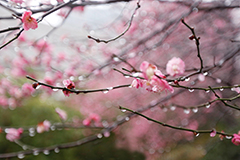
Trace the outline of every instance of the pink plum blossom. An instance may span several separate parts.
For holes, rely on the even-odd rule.
[[[184,73],[185,71],[185,64],[183,60],[182,62],[182,59],[174,57],[170,60],[169,60],[166,66],[166,69],[167,73],[171,75],[172,76],[180,75]]]
[[[38,24],[35,18],[31,17],[32,13],[31,11],[25,11],[22,16],[23,28],[26,30],[32,29],[36,29],[38,26]]]
[[[238,134],[233,134],[232,143],[238,146],[239,144],[240,146],[240,132],[239,130]]]
[[[49,131],[49,129],[51,125],[51,123],[47,120],[43,120],[45,121],[41,122],[37,125],[37,129],[36,129],[38,133],[43,133],[45,131]]]
[[[166,78],[165,75],[162,74],[160,70],[158,70],[156,66],[145,61],[140,65],[140,71],[143,72],[139,74],[139,76],[145,78],[143,79],[139,79],[135,78],[132,83],[131,86],[135,88],[137,88],[141,87],[147,90],[148,91],[153,92],[160,93],[164,91],[170,91],[172,94],[174,90],[173,89],[164,78]]]
[[[67,120],[67,115],[65,111],[60,109],[61,108],[56,108],[55,110],[57,114],[58,114],[61,119],[66,120]]]
[[[63,80],[63,84],[67,89],[71,89],[75,88],[75,86],[74,82],[73,82],[69,79],[65,80]],[[72,91],[64,90],[63,91],[63,92],[65,96],[69,96],[71,92]]]
[[[17,129],[13,128],[10,128],[6,129],[6,134],[7,132],[6,139],[12,142],[21,138],[21,134],[23,133],[23,129],[21,128]]]
[[[23,2],[23,0],[11,0],[12,2],[22,4]]]

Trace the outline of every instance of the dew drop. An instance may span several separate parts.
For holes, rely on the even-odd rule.
[[[206,76],[208,75],[208,72],[204,72],[203,75]]]
[[[99,139],[103,137],[103,136],[100,132],[97,136]]]
[[[109,90],[104,90],[103,93],[105,94],[109,92]]]
[[[122,113],[126,112],[126,109],[121,109],[121,112],[124,112]]]
[[[53,124],[50,128],[53,132],[56,128]]]
[[[39,151],[35,150],[34,152],[33,150],[33,155],[35,156],[39,155]]]
[[[170,110],[174,111],[176,108],[176,106],[172,106],[171,105]]]
[[[130,78],[130,76],[126,75],[127,76],[123,76],[126,78]]]
[[[138,77],[139,75],[139,73],[137,72],[135,72],[133,73],[132,74],[133,77]]]
[[[72,81],[75,79],[74,76],[71,76],[69,79]]]
[[[187,114],[191,113],[190,112],[190,109],[184,109],[184,113]]]
[[[231,91],[235,91],[235,88],[231,88]]]
[[[32,133],[36,132],[35,131],[35,128],[29,128],[29,132]]]
[[[169,109],[165,107],[161,109],[164,111],[162,112],[167,112],[168,110]]]
[[[191,110],[195,113],[199,112],[198,111],[198,108],[194,108]]]
[[[221,79],[217,78],[216,81],[217,83],[221,83]]]
[[[25,145],[22,146],[23,150],[27,150],[29,148]]]
[[[185,81],[189,81],[190,79],[190,77],[186,78],[185,77]]]
[[[41,86],[42,85],[37,85],[35,89],[39,89]]]
[[[58,89],[51,89],[54,91],[58,91]]]
[[[128,121],[131,119],[129,117],[125,117],[125,120]]]
[[[201,133],[195,133],[195,135],[197,138],[200,134]]]
[[[226,139],[231,139],[233,137],[231,136],[225,136]]]
[[[115,62],[119,62],[121,60],[117,57],[113,57],[113,59]]]
[[[189,92],[194,92],[194,89],[189,89],[188,88]]]
[[[207,93],[208,93],[211,91],[209,90],[204,91]]]
[[[113,87],[108,87],[107,89],[110,91],[111,90],[113,90]]]
[[[59,153],[60,152],[59,148],[55,148],[54,151],[55,153]]]
[[[225,89],[221,86],[219,90],[222,91]]]
[[[22,154],[19,154],[17,155],[19,159],[23,159],[25,156],[25,155],[21,153]]]
[[[210,108],[210,104],[208,104],[204,107],[209,108]]]
[[[79,80],[81,81],[84,80],[84,76],[79,76],[78,79]]]
[[[48,155],[50,154],[49,150],[45,150],[44,149],[43,154]]]
[[[34,137],[35,136],[35,132],[31,133],[30,131],[29,135],[30,137]]]

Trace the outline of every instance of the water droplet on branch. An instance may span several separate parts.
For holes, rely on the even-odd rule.
[[[192,88],[188,89],[190,93],[191,92],[194,92],[194,89],[190,89]]]
[[[21,153],[22,154],[18,154],[18,158],[21,159],[22,159],[26,156],[25,155]]]
[[[194,108],[191,110],[195,113],[199,112],[198,111],[198,108]]]
[[[186,82],[190,80],[190,77],[189,77],[185,79]]]
[[[209,104],[205,105],[206,108],[210,108],[210,104],[208,103]]]
[[[191,113],[190,112],[190,109],[184,109],[184,113],[187,114]]]
[[[49,150],[45,150],[44,149],[43,154],[48,155],[50,154]]]
[[[55,148],[54,151],[55,153],[59,153],[60,152],[59,148]]]

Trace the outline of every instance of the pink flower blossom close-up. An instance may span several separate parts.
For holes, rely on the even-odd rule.
[[[12,142],[21,138],[21,134],[23,133],[23,129],[21,128],[17,129],[13,128],[10,128],[6,129],[6,134],[7,132],[6,139]]]
[[[61,119],[66,120],[67,120],[67,113],[63,110],[59,108],[56,108],[55,110],[57,114],[58,114]]]
[[[47,120],[43,120],[45,121],[41,122],[37,125],[37,129],[36,129],[38,133],[42,133],[46,131],[49,131],[50,126],[51,128],[51,123]]]
[[[233,144],[238,145],[236,146],[240,145],[240,132],[239,130],[238,134],[233,134],[233,136],[232,140],[231,140]]]
[[[174,76],[183,74],[185,71],[185,64],[183,60],[179,58],[174,57],[170,60],[169,60],[166,66],[166,70],[169,75]]]
[[[63,80],[63,84],[67,89],[71,89],[75,88],[75,86],[74,82],[73,82],[69,79],[65,80]],[[64,90],[63,91],[63,92],[65,96],[69,96],[71,92],[72,91]]]
[[[140,78],[141,76],[145,79],[134,79],[131,85],[132,87],[137,88],[141,87],[145,89],[150,92],[160,93],[164,91],[166,92],[169,91],[173,94],[174,90],[172,86],[170,86],[166,80],[164,80],[165,77],[160,70],[158,70],[156,66],[147,62],[148,61],[144,61],[140,66],[140,71],[143,73],[139,74]]]
[[[31,11],[25,11],[22,16],[22,18],[23,26],[24,30],[35,29],[38,27],[38,24],[35,18],[31,17],[32,13]]]

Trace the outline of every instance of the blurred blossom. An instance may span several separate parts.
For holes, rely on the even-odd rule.
[[[13,128],[10,128],[6,129],[6,134],[7,132],[6,139],[12,142],[21,138],[21,134],[23,133],[23,129],[21,128],[17,129]]]
[[[236,87],[238,88],[232,88],[232,91],[237,91],[235,92],[240,93],[240,87]]]
[[[24,85],[23,83],[22,89],[22,93],[26,96],[27,96],[31,95],[34,91],[34,89],[31,84],[27,83],[25,83]]]
[[[198,80],[202,82],[205,81],[205,75],[201,74],[198,75]]]
[[[40,122],[37,126],[37,132],[39,133],[43,133],[45,131],[49,131],[50,126],[51,128],[51,124],[48,120],[44,120],[46,121]]]
[[[70,79],[66,79],[68,80],[63,80],[63,85],[68,89],[74,89],[75,87],[74,81],[73,83]],[[69,96],[71,92],[72,91],[63,90],[63,92],[65,96]]]
[[[94,122],[95,126],[98,126],[101,119],[101,118],[98,114],[92,113],[91,113],[88,118],[84,119],[83,121],[83,125],[88,126],[90,126],[92,122]]]
[[[60,109],[61,108],[56,108],[55,110],[58,115],[59,115],[61,119],[66,120],[67,120],[67,115],[65,111]]]
[[[23,28],[26,30],[32,29],[36,29],[38,26],[38,24],[35,18],[31,17],[32,13],[31,11],[25,11],[22,16]]]
[[[233,134],[232,143],[238,146],[239,144],[240,146],[240,132],[239,130],[238,134]]]
[[[180,75],[184,73],[185,71],[185,64],[183,60],[182,62],[182,59],[174,57],[170,60],[169,60],[166,66],[166,69],[167,73],[171,75],[172,76]]]

